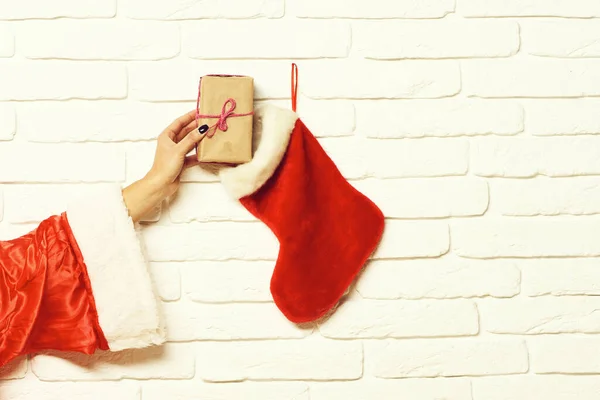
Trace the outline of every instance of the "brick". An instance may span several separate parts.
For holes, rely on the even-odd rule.
[[[528,372],[528,355],[525,343],[519,340],[479,339],[424,339],[393,341],[388,340],[368,342],[365,347],[365,357],[376,378],[439,377],[475,376],[518,374]]]
[[[512,180],[497,180],[492,182],[491,191],[493,202],[493,209],[504,215],[511,216],[566,215],[588,215],[600,213],[600,179],[595,177],[574,177],[572,178],[541,178],[525,180],[518,179]]]
[[[26,379],[24,380],[0,384],[0,390],[4,398],[14,400],[62,400],[66,399],[91,400],[103,400],[109,398],[121,400],[139,400],[141,395],[140,387],[136,383],[122,382],[117,383],[111,382],[88,382],[66,383],[58,382],[54,383],[40,382],[34,379]]]
[[[205,61],[171,61],[163,63],[142,63],[128,65],[131,98],[146,101],[193,101],[195,105],[199,77],[208,74],[238,74],[252,76],[255,80],[254,95],[256,99],[288,99],[290,95],[290,67],[288,62],[276,60],[261,60],[257,61],[243,60],[222,61],[218,60],[209,60]],[[169,79],[156,79],[161,76],[169,76]]]
[[[366,3],[359,0],[330,0],[324,3],[317,0],[305,0],[296,4],[297,12],[297,16],[301,17],[316,18],[358,18],[362,19],[413,18],[437,18],[442,17],[454,11],[455,4],[455,0],[425,0],[416,2],[409,0],[403,0],[392,2],[384,0],[376,0]]]
[[[356,123],[356,113],[354,103],[350,100],[317,100],[309,98],[299,94],[297,100],[297,108],[301,115],[301,119],[310,130],[313,135],[319,139],[327,138],[351,139],[347,137],[355,135]],[[290,108],[290,100],[276,99],[278,100],[256,100],[255,105],[269,104],[284,108]]]
[[[354,186],[377,204],[388,218],[430,218],[474,216],[483,215],[488,208],[488,190],[487,183],[482,180],[455,178],[447,178],[443,179],[390,179],[380,180],[370,179],[353,182]]]
[[[301,119],[305,124],[317,138],[350,136],[354,134],[356,126],[356,115],[355,106],[351,101],[341,100],[315,100],[299,95],[297,102],[297,109],[301,114]],[[267,102],[284,108],[290,108],[290,101],[289,100],[279,100],[269,101]]]
[[[216,20],[212,21],[204,21],[188,26],[184,33],[186,54],[193,58],[202,59],[310,59],[347,57],[351,46],[351,36],[350,25],[344,22],[329,22],[294,20],[223,21]],[[197,40],[204,36],[206,32],[214,32],[221,30],[229,33],[218,41]],[[243,42],[238,39],[244,37]],[[302,31],[302,35],[297,34]]]
[[[523,124],[524,114],[522,106],[511,101],[493,100],[473,100],[442,99],[438,100],[363,101],[356,104],[357,123],[357,130],[368,137],[385,139],[392,138],[455,137],[455,136],[496,135],[513,135],[523,131]]]
[[[124,146],[126,157],[126,180],[128,184],[144,177],[152,166],[154,161],[155,155],[157,148],[157,144],[156,140],[151,140],[153,141],[126,143]]]
[[[24,145],[0,145],[0,182],[55,182],[59,183],[70,182],[112,182],[124,180],[125,172],[125,160],[124,155],[119,148],[100,146],[60,144],[61,146],[36,144]]]
[[[15,49],[15,40],[14,35],[12,29],[8,26],[4,25],[0,25],[0,58],[11,57],[14,55]]]
[[[29,141],[54,143],[65,142],[102,142],[139,141],[156,139],[166,127],[178,117],[195,108],[184,104],[160,104],[114,101],[71,101],[69,102],[40,102],[24,103],[19,106],[18,113],[19,134],[24,135]],[[42,130],[39,121],[44,121]],[[152,143],[153,151],[157,144]]]
[[[17,2],[11,2],[10,7],[0,7],[0,20],[48,19],[65,18],[110,18],[115,16],[116,12],[116,0],[57,0],[50,3],[42,0],[24,0]]]
[[[593,297],[541,297],[537,298],[525,298],[505,300],[487,299],[478,303],[481,319],[481,328],[489,332],[505,334],[506,333],[528,335],[564,333],[600,333],[600,315],[596,312],[600,304],[600,299]]]
[[[15,110],[13,106],[9,104],[0,104],[0,141],[8,140],[12,140],[15,134],[16,126],[16,117]]]
[[[457,12],[468,17],[581,17],[586,18],[600,16],[600,4],[592,0],[585,0],[574,3],[568,0],[549,1],[541,0],[507,0],[500,2],[493,0],[458,0]]]
[[[126,157],[126,181],[128,185],[144,177],[153,165],[154,160],[157,147],[157,142],[154,140],[149,142],[127,143],[124,145]]]
[[[99,99],[121,99],[127,97],[127,77],[124,65],[97,64],[80,64],[63,61],[41,61],[37,62],[16,62],[0,65],[0,86],[2,90],[0,94],[0,100],[59,100],[82,99],[94,100]]]
[[[206,183],[202,184],[185,184],[180,186],[177,196],[170,204],[170,208],[169,212],[171,220],[176,223],[184,223],[194,221],[256,221],[256,218],[251,215],[239,202],[228,195],[224,187],[221,183]]]
[[[361,151],[357,151],[355,157],[361,156],[368,176],[380,178],[440,177],[465,175],[469,167],[469,143],[461,139],[449,139],[429,138],[425,140],[368,140],[363,146]]]
[[[446,223],[437,222],[409,221],[411,222],[402,221],[386,220],[384,233],[377,249],[372,256],[377,259],[396,258],[437,257],[446,253],[449,249],[449,229]]]
[[[495,20],[481,21],[473,20],[453,21],[449,20],[407,21],[382,21],[378,20],[357,24],[353,31],[353,42],[358,54],[366,58],[387,60],[402,59],[432,59],[455,58],[502,57],[513,56],[519,49],[520,42],[518,23],[511,21]]]
[[[523,277],[523,293],[528,296],[541,296],[550,295],[557,296],[584,295],[595,296],[600,295],[600,287],[597,282],[600,282],[600,259],[595,258],[585,259],[557,259],[529,260],[521,266]]]
[[[523,50],[529,54],[538,56],[561,57],[571,57],[575,58],[584,57],[596,57],[600,56],[600,28],[596,22],[592,20],[577,20],[573,21],[566,20],[562,21],[527,21],[521,24],[523,40]]]
[[[559,336],[555,337],[540,337],[528,342],[531,358],[531,363],[532,371],[537,374],[556,373],[581,374],[600,372],[600,359],[599,340],[595,337],[565,336]]]
[[[37,224],[0,224],[0,240],[11,240],[26,234],[34,230],[37,226]]]
[[[584,256],[593,256],[600,255],[600,244],[595,239],[595,235],[600,233],[600,224],[592,220],[567,220],[545,219],[535,221],[522,219],[488,219],[480,220],[460,221],[451,226],[451,233],[454,252],[460,256],[474,258],[525,257]]]
[[[582,175],[600,175],[600,137],[565,137],[537,138],[523,137],[521,138],[486,138],[471,144],[473,150],[471,160],[473,171],[476,175],[488,177],[527,178],[538,176],[562,177]]]
[[[383,99],[404,98],[408,99],[427,98],[439,98],[452,96],[460,92],[461,80],[458,65],[455,60],[435,61],[437,62],[419,60],[403,61],[382,63],[378,61],[366,60],[349,63],[339,60],[332,60],[325,62],[319,62],[304,65],[302,69],[302,81],[301,92],[308,97],[319,99],[349,98],[354,99]],[[365,79],[372,76],[376,79]]]
[[[484,261],[445,257],[438,259],[408,260],[391,260],[373,261],[365,269],[357,283],[357,289],[361,296],[365,298],[386,300],[435,298],[440,299],[454,298],[495,297],[512,297],[520,293],[520,271],[513,262],[501,260],[488,260]]]
[[[205,168],[201,166],[197,166],[199,167],[190,168],[182,172],[181,177],[181,182],[194,182],[198,183],[211,182],[218,182],[218,176],[214,173],[210,171],[210,168]]]
[[[362,300],[360,301],[347,301],[340,305],[333,315],[319,326],[321,334],[326,337],[336,339],[377,338],[391,338],[470,336],[478,334],[478,314],[474,303],[468,300],[428,301],[390,301]]]
[[[21,356],[6,364],[0,368],[0,381],[7,380],[11,380],[24,378],[27,372],[28,366],[26,357]],[[4,387],[0,384],[0,388]],[[4,395],[4,391],[0,392]]]
[[[144,396],[143,400],[206,400],[249,399],[272,400],[309,400],[309,392],[306,383],[287,382],[283,383],[274,382],[258,383],[253,382],[235,383],[220,383],[178,382],[174,383],[168,382],[154,382],[147,384],[144,388]]]
[[[301,115],[302,120],[315,136],[319,138],[324,137],[332,137],[349,136],[354,133],[356,126],[356,115],[355,106],[352,102],[333,100],[313,100],[299,95],[297,102],[297,108]],[[289,108],[289,100],[281,101],[280,107]],[[275,104],[275,101],[269,103]]]
[[[238,259],[255,260],[275,260],[278,253],[278,243],[276,238],[268,228],[260,222],[252,223],[236,223],[218,222],[216,223],[199,223],[176,226],[169,226],[153,225],[146,228],[143,233],[149,259],[153,261],[182,261],[205,260],[234,260]]]
[[[365,156],[369,153],[365,149],[365,141],[358,137],[345,137],[341,138],[318,138],[319,142],[323,149],[332,160],[346,179],[356,179],[366,177],[368,172],[367,167],[367,160]]]
[[[260,261],[229,261],[225,262],[200,262],[186,263],[181,266],[182,283],[185,296],[194,301],[206,303],[251,302],[271,302],[272,298],[269,286],[275,263]]]
[[[125,24],[119,21],[109,20],[65,20],[60,22],[52,21],[39,21],[25,23],[19,27],[19,51],[26,57],[32,59],[64,59],[87,60],[161,60],[175,57],[180,52],[180,34],[177,25],[154,22],[140,22],[130,21]]]
[[[600,381],[597,377],[553,375],[554,376],[532,375],[525,375],[521,376],[499,377],[493,377],[481,379],[475,379],[472,384],[473,388],[473,399],[498,400],[529,400],[533,399],[556,400],[596,400],[600,391]]]
[[[312,329],[298,327],[287,320],[273,303],[257,304],[204,304],[189,302],[164,304],[166,326],[170,328],[167,333],[169,341],[211,340],[216,341],[245,340],[285,339],[301,339],[311,334]]]
[[[213,18],[224,19],[269,18],[278,18],[284,16],[284,0],[248,0],[240,3],[235,0],[217,0],[201,1],[197,0],[189,1],[181,0],[169,2],[155,2],[150,4],[143,0],[126,0],[123,5],[125,15],[130,18],[139,19],[174,20],[207,19]]]
[[[181,278],[178,263],[150,263],[151,275],[153,277],[154,283],[160,297],[164,301],[175,301],[181,299]]]
[[[32,360],[32,369],[35,375],[42,381],[77,381],[81,380],[90,381],[132,379],[190,379],[194,377],[195,359],[193,354],[188,346],[179,344],[169,344],[143,349],[126,350],[119,352],[101,352],[91,356],[77,353],[62,354],[55,356],[51,353],[38,355]]]
[[[353,104],[344,102],[328,101],[316,101],[309,104],[304,104],[298,101],[298,106],[302,111],[302,120],[316,137],[351,136],[355,131],[356,126],[355,119],[355,109]]]
[[[526,129],[534,135],[544,136],[557,135],[571,135],[600,134],[600,122],[597,117],[597,111],[600,106],[600,101],[593,99],[555,99],[553,100],[536,100],[526,104]]]
[[[366,399],[389,400],[397,400],[403,398],[414,400],[435,400],[439,399],[450,400],[471,400],[471,385],[467,380],[459,379],[447,379],[441,378],[436,380],[428,379],[377,380],[368,380],[352,382],[314,383],[310,385],[310,392],[311,400],[362,400]]]
[[[64,211],[70,201],[85,196],[91,195],[97,188],[103,186],[85,184],[37,185],[32,184],[30,185],[7,185],[5,188],[5,207],[7,211],[7,222],[22,224],[25,223],[37,224],[51,215],[55,215]]]
[[[462,63],[462,80],[464,92],[467,96],[471,96],[487,98],[522,97],[538,98],[549,97],[578,97],[600,95],[600,60],[572,59],[530,58],[524,59],[472,60]],[[495,79],[489,79],[491,75]]]
[[[217,382],[251,380],[312,380],[317,381],[340,380],[353,380],[361,377],[363,355],[361,342],[332,341],[315,338],[316,339],[272,341],[260,341],[201,343],[199,347],[197,371],[197,375],[206,381]]]

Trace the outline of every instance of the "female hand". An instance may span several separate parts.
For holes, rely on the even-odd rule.
[[[195,154],[187,156],[206,135],[200,134],[196,128],[195,115],[195,109],[181,116],[172,122],[159,136],[157,140],[157,146],[153,164],[148,173],[140,180],[127,187],[123,191],[124,200],[132,218],[136,222],[148,212],[167,197],[175,193],[179,187],[181,174],[185,169],[198,164]]]

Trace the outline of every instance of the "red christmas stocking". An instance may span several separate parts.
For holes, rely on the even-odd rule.
[[[276,305],[291,322],[300,323],[313,321],[327,314],[340,300],[380,241],[384,226],[384,216],[375,204],[349,184],[309,130],[294,112],[270,105],[256,107],[254,119],[254,156],[251,162],[220,171],[220,179],[232,196],[240,201],[245,208],[269,227],[279,240],[280,248],[271,283],[271,292]],[[295,111],[295,90],[292,96]]]

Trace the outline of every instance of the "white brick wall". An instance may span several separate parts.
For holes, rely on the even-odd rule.
[[[465,61],[462,65],[463,88],[465,95],[469,96],[487,98],[505,98],[509,97],[528,98],[561,97],[573,97],[592,96],[600,94],[600,60],[594,59],[568,59],[532,57],[517,57],[494,60],[488,59],[474,59]]]
[[[20,27],[18,34],[20,39],[20,54],[31,59],[61,59],[84,60],[155,60],[168,59],[178,55],[180,48],[180,33],[177,25],[158,22],[127,22],[123,23],[110,20],[69,20],[58,23],[54,21],[32,22],[23,23]]]
[[[305,380],[318,381],[341,380],[355,380],[361,378],[363,371],[363,347],[361,342],[337,341],[315,338],[300,340],[275,340],[271,342],[259,341],[248,341],[201,343],[198,348],[198,359],[202,360],[197,366],[197,374],[199,378],[212,382],[226,382],[248,380]]]
[[[11,57],[14,55],[14,36],[9,26],[7,25],[0,25],[0,58]]]
[[[255,77],[255,99],[289,107],[290,62],[300,64],[299,113],[347,179],[379,205],[387,218],[384,238],[347,298],[330,318],[298,327],[288,322],[275,306],[268,288],[279,246],[273,234],[237,203],[229,199],[215,177],[198,169],[185,172],[180,193],[144,221],[143,236],[169,329],[169,344],[159,348],[84,356],[52,352],[18,360],[0,370],[0,399],[231,400],[597,400],[600,387],[600,141],[600,4],[597,0],[93,0],[0,0],[0,240],[26,233],[42,219],[65,208],[67,197],[107,182],[129,183],[143,176],[152,162],[156,136],[172,118],[194,107],[199,75],[210,73],[242,73]]]
[[[7,103],[2,103],[0,106],[0,140],[10,140],[14,137],[16,125],[15,109],[11,104]]]
[[[367,367],[375,377],[384,379],[388,378],[437,377],[479,376],[517,374],[524,373],[528,371],[528,354],[525,342],[520,339],[495,339],[463,338],[457,339],[450,338],[446,339],[415,339],[411,341],[394,341],[385,340],[367,342],[365,348],[365,358],[367,362]]]
[[[430,21],[412,21],[400,24],[395,21],[384,22],[376,21],[356,24],[355,35],[355,42],[357,53],[367,58],[378,59],[430,59],[455,58],[504,57],[514,55],[519,47],[519,27],[516,22],[497,20],[488,21],[466,20],[460,22],[428,20]]]
[[[260,59],[294,58],[309,59],[347,57],[350,48],[351,34],[350,25],[346,23],[334,22],[327,22],[300,21],[291,23],[285,20],[255,21],[225,21],[215,20],[202,24],[186,25],[183,35],[185,42],[185,53],[192,58],[205,59],[253,58]],[[214,41],[204,39],[206,32],[228,32],[219,40]]]
[[[111,63],[78,63],[61,60],[57,61],[52,60],[36,62],[29,62],[15,59],[14,61],[9,60],[0,64],[0,101],[64,100],[79,99],[89,100],[108,99],[123,99],[127,97],[127,70],[125,66]]]
[[[546,376],[540,375],[528,376],[493,377],[476,380],[473,383],[473,399],[482,398],[492,400],[528,400],[537,398],[541,399],[564,400],[591,400],[596,399],[600,390],[600,381],[594,376],[579,376],[557,375]]]
[[[425,0],[421,1],[405,0],[401,0],[391,3],[386,0],[375,0],[367,3],[360,0],[331,0],[324,3],[318,0],[307,0],[296,3],[297,17],[314,18],[345,18],[368,19],[373,18],[377,19],[396,18],[433,18],[442,17],[454,10],[454,0]]]
[[[76,19],[97,18],[110,18],[116,15],[116,0],[58,0],[51,3],[37,0],[27,0],[16,2],[11,2],[4,0],[3,5],[0,9],[0,18],[4,20],[52,19],[59,18],[72,18]]]
[[[215,19],[231,19],[278,18],[284,16],[284,0],[249,0],[241,2],[237,0],[219,0],[197,1],[182,0],[149,2],[142,0],[123,0],[121,4],[126,17],[134,19],[169,20],[189,20],[214,18]]]

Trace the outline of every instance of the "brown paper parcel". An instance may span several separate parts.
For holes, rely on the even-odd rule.
[[[220,118],[202,118],[202,116],[220,116],[223,112],[223,108],[228,99],[234,99],[236,104],[233,114],[244,114],[253,112],[254,84],[252,77],[240,76],[224,76],[208,75],[201,78],[200,89],[199,113],[201,116],[198,121],[199,127],[205,124],[210,127],[214,126]],[[226,120],[227,130],[223,131],[217,128],[213,128],[214,133],[213,137],[205,137],[199,144],[197,150],[197,157],[200,162],[215,163],[242,164],[252,160],[252,141],[253,115],[241,116],[230,115]],[[231,104],[226,104],[226,110],[231,109]]]

